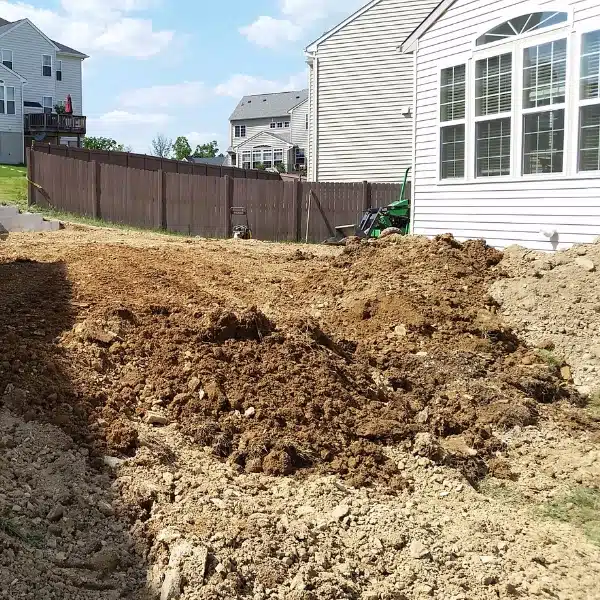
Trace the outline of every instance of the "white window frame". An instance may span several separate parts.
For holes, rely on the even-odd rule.
[[[4,65],[5,62],[10,62],[11,66],[12,67],[6,67],[12,69],[10,70],[14,70],[14,54],[13,50],[9,49],[2,49],[1,52],[2,64]],[[5,58],[5,53],[9,53],[10,55],[10,60],[6,59]]]
[[[488,23],[473,37],[472,48],[468,53],[460,53],[439,63],[437,76],[436,101],[437,118],[436,149],[436,185],[448,186],[469,183],[496,185],[500,182],[535,182],[545,179],[567,180],[600,178],[600,171],[578,171],[579,129],[579,87],[581,70],[580,53],[583,33],[600,30],[600,19],[590,19],[578,24],[576,30],[573,21],[573,12],[571,8],[543,7],[521,7],[500,19]],[[506,176],[475,178],[475,62],[481,58],[503,54],[509,51],[513,52],[513,63],[511,155],[511,174]],[[441,179],[441,127],[453,122],[440,122],[441,69],[458,65],[466,63],[467,92],[465,138],[465,178]],[[561,39],[567,39],[567,54],[566,93],[565,103],[561,105],[552,105],[535,109],[522,109],[523,87],[523,49]],[[563,173],[523,174],[523,111],[545,112],[564,108],[565,114],[564,126]],[[569,13],[569,18],[567,22],[518,36],[507,41],[503,40],[476,47],[476,39],[494,27],[521,14],[553,10]]]
[[[290,121],[285,121],[284,124],[284,128],[289,128],[290,126]]]
[[[4,110],[5,108],[4,114],[11,115],[16,115],[16,91],[15,86],[3,86],[4,90]],[[13,103],[13,112],[8,112],[8,105],[9,101]],[[9,90],[12,90],[12,100],[9,99]]]
[[[234,128],[234,138],[245,138],[247,133],[246,126],[247,125],[235,125]],[[239,130],[240,135],[237,135],[237,134]]]
[[[42,99],[42,112],[47,114],[51,114],[54,109],[54,97],[50,96],[43,96]],[[51,105],[49,106],[46,105],[45,100],[49,97],[51,101]],[[51,109],[50,113],[46,113],[46,112],[47,107]]]
[[[285,166],[285,156],[286,154],[285,149],[281,148],[273,148],[273,165],[275,168],[277,164],[281,164]],[[275,153],[281,153],[281,160],[276,160],[275,157]]]
[[[600,177],[600,170],[596,171],[585,171],[579,170],[579,150],[580,118],[581,108],[587,106],[600,105],[600,98],[582,100],[580,94],[581,72],[581,53],[583,45],[583,38],[585,34],[593,32],[600,31],[600,19],[596,19],[588,21],[580,27],[578,36],[574,45],[573,60],[576,64],[576,97],[575,101],[576,109],[574,114],[569,115],[573,122],[573,126],[576,131],[576,137],[574,150],[571,157],[571,166],[574,173],[583,178],[596,178]]]
[[[238,161],[238,165],[245,169],[251,169],[252,167],[252,150],[243,150],[240,154],[240,158]],[[248,164],[250,166],[246,167],[245,168],[244,164]],[[247,159],[249,160],[245,160],[245,157],[249,158]]]
[[[56,80],[62,82],[63,66],[63,61],[59,59],[57,59],[55,69],[56,76]],[[60,80],[59,77],[59,72],[60,74]]]
[[[276,128],[276,124],[273,120],[270,124],[270,129],[274,129]]]
[[[449,59],[440,63],[437,75],[437,99],[436,104],[437,114],[436,119],[437,123],[436,138],[437,157],[436,164],[436,178],[438,183],[445,184],[451,183],[456,184],[465,182],[467,178],[468,158],[467,152],[469,144],[469,125],[467,117],[470,104],[469,99],[469,86],[471,66],[470,61],[468,57],[458,56],[453,59]],[[441,81],[442,71],[448,68],[461,66],[465,65],[465,118],[446,121],[441,121]],[[442,135],[441,130],[445,127],[457,126],[458,125],[464,125],[465,129],[465,146],[464,148],[465,160],[464,170],[465,176],[461,178],[442,178],[442,169],[441,164],[442,160],[441,149]]]
[[[45,77],[52,77],[53,67],[52,69],[53,65],[52,55],[50,54],[42,54],[42,76]],[[44,75],[44,68],[49,66],[50,68],[50,74],[48,75]],[[50,60],[50,65],[46,65],[45,66],[44,61],[47,56]]]

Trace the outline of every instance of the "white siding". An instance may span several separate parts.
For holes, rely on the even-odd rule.
[[[291,135],[292,133],[291,141],[293,144],[306,151],[308,144],[308,131],[306,127],[306,119],[308,112],[309,103],[308,100],[293,110],[291,114]]]
[[[24,22],[0,38],[0,48],[13,49],[13,70],[18,73],[28,81],[24,86],[24,100],[41,103],[43,96],[52,96],[56,104],[56,92],[54,68],[56,57],[54,46],[42,36],[28,23]],[[52,58],[52,77],[42,77],[42,54],[49,54]],[[37,112],[26,107],[25,112]]]
[[[0,38],[0,49],[9,49],[13,51],[13,70],[18,73],[27,80],[24,89],[24,100],[42,104],[42,96],[51,96],[54,104],[65,101],[67,94],[71,94],[74,114],[83,114],[82,99],[82,78],[81,67],[82,59],[57,53],[55,47],[34,28],[29,23],[24,22],[13,29]],[[42,75],[42,54],[49,54],[52,58],[52,72],[50,78]],[[63,60],[63,79],[59,83],[56,79],[56,59]],[[41,112],[40,108],[26,108],[24,113]]]
[[[310,152],[316,151],[316,169],[311,169],[311,178],[321,181],[401,181],[412,159],[412,118],[403,115],[402,108],[413,106],[413,56],[400,54],[397,48],[431,11],[437,5],[437,0],[381,0],[317,47],[318,75],[317,123],[312,126],[317,132],[316,148],[311,148]]]
[[[414,217],[413,221],[414,233],[428,235],[451,232],[460,238],[485,238],[490,244],[501,247],[517,243],[536,249],[547,250],[559,249],[575,243],[591,242],[600,235],[600,178],[575,176],[553,179],[501,180],[442,183],[437,182],[438,147],[438,81],[440,65],[460,64],[470,59],[475,38],[495,22],[516,14],[522,5],[524,13],[530,12],[531,4],[523,0],[458,0],[419,40],[417,55],[416,165],[413,188]],[[563,4],[574,9],[575,24],[585,19],[600,17],[600,2],[596,0],[572,0]],[[559,242],[552,244],[541,232],[557,229]],[[573,79],[571,93],[576,99],[578,82]],[[540,6],[550,4],[542,0]]]
[[[260,119],[253,119],[245,121],[231,121],[232,133],[232,145],[235,147],[256,135],[264,131],[271,132],[289,141],[290,141],[291,123],[289,128],[273,129],[270,128],[270,122],[281,122],[290,121],[290,115],[286,116]],[[244,138],[234,137],[235,129],[238,125],[246,125],[246,137]]]
[[[15,87],[15,115],[6,114],[6,102],[5,109],[4,115],[0,113],[0,131],[5,132],[12,132],[23,133],[22,100],[22,87],[21,80],[7,69],[0,67],[0,80],[7,86]]]
[[[254,148],[261,147],[269,147],[273,149],[282,149],[284,152],[284,162],[287,166],[289,160],[288,155],[288,151],[292,145],[284,141],[280,141],[267,132],[263,132],[252,139],[247,141],[235,149],[237,154],[237,163],[240,167],[242,163],[242,152],[246,151],[250,151]]]
[[[68,56],[59,53],[56,55],[57,60],[62,60],[62,81],[56,81],[56,101],[65,102],[68,94],[72,95],[71,96],[73,107],[73,113],[76,115],[83,115],[82,96],[82,60],[76,57]],[[52,76],[56,79],[56,75],[54,72]]]

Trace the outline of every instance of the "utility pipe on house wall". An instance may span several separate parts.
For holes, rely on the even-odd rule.
[[[413,55],[413,108],[412,157],[412,176],[411,189],[410,214],[409,233],[414,235],[415,213],[415,204],[417,176],[416,157],[416,149],[417,145],[416,141],[417,137],[417,65],[418,63],[417,58],[419,45],[419,41],[417,39]]]

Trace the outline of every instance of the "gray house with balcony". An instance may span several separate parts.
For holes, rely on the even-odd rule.
[[[82,110],[82,63],[87,55],[49,38],[28,19],[10,22],[0,18],[0,163],[17,164],[24,162],[25,148],[32,140],[73,145],[79,145],[81,137],[86,134],[86,119]],[[69,95],[71,99],[72,109],[71,114],[63,114],[63,108]]]

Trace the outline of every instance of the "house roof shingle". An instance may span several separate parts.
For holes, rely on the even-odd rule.
[[[83,58],[87,58],[87,55],[81,52],[63,44],[54,40],[50,40],[55,44],[61,53],[62,52],[77,55]],[[5,32],[9,30],[17,24],[25,20],[24,19],[18,20],[13,22],[0,18],[0,35]]]
[[[240,120],[286,116],[290,110],[308,98],[308,89],[297,91],[292,91],[277,93],[252,95],[244,96],[235,109],[230,118],[231,121]]]

